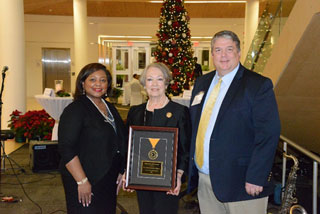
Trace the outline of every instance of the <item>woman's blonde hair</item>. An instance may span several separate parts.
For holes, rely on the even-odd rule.
[[[153,67],[156,68],[158,68],[162,73],[164,77],[165,81],[165,84],[167,87],[172,79],[172,75],[171,72],[168,67],[164,64],[160,62],[154,62],[156,63],[152,63],[147,66],[142,73],[139,80],[140,80],[140,82],[144,87],[146,84],[146,75],[148,70]]]

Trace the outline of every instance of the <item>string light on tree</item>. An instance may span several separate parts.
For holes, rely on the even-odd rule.
[[[157,33],[158,40],[158,44],[154,55],[157,62],[162,62],[168,66],[172,72],[173,80],[170,84],[167,91],[169,95],[174,96],[181,94],[184,89],[189,89],[190,84],[194,79],[193,75],[194,65],[192,45],[191,40],[190,42],[191,36],[189,26],[188,27],[190,19],[184,7],[184,0],[164,0],[161,10],[159,25],[159,29]]]

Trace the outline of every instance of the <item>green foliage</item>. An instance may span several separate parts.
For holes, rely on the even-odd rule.
[[[116,63],[116,70],[124,70],[124,68],[122,64],[118,63],[117,65]]]
[[[114,87],[111,89],[110,96],[110,97],[114,98],[118,98],[122,95],[123,91],[121,89]]]
[[[158,34],[156,34],[158,38],[158,44],[154,53],[155,59],[159,62],[166,64],[172,72],[173,80],[169,85],[167,93],[170,95],[178,95],[182,93],[184,89],[188,89],[190,84],[194,80],[193,73],[195,63],[193,59],[193,54],[190,30],[188,26],[190,19],[185,9],[183,0],[164,0],[161,10]]]
[[[209,71],[209,66],[207,65],[202,65],[202,70],[205,71]]]
[[[70,97],[70,94],[64,91],[65,90],[61,90],[57,92],[56,93],[57,97]]]

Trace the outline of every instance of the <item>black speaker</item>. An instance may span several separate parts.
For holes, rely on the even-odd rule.
[[[31,151],[30,156],[30,165],[33,172],[46,172],[56,170],[58,170],[60,160],[60,156],[58,152],[58,146],[57,142],[43,142],[39,143],[35,142],[30,144]]]

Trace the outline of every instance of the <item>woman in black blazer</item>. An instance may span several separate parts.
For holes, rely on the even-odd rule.
[[[140,78],[140,82],[145,88],[149,98],[148,102],[140,105],[131,107],[128,114],[127,121],[127,128],[131,125],[166,127],[174,127],[179,128],[177,166],[177,184],[174,191],[165,192],[155,191],[146,191],[138,190],[137,192],[140,214],[176,214],[178,211],[179,196],[181,185],[181,179],[188,166],[189,148],[191,136],[191,126],[188,108],[177,103],[170,101],[165,94],[166,89],[171,79],[171,73],[167,66],[161,63],[152,63],[144,70]]]
[[[119,114],[113,106],[104,99],[111,87],[112,80],[109,72],[104,65],[97,63],[93,63],[85,66],[80,72],[77,78],[76,84],[75,101],[66,107],[60,118],[58,134],[59,141],[58,145],[61,158],[60,167],[66,198],[68,214],[76,213],[115,214],[116,202],[117,187],[116,183],[120,183],[124,169],[127,137],[125,127]]]

